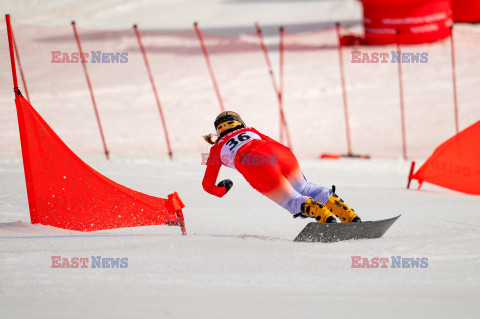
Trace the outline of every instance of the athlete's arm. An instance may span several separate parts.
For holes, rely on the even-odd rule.
[[[223,197],[227,191],[226,187],[220,187],[216,186],[216,180],[218,176],[221,165],[219,153],[214,146],[213,148],[212,146],[209,157],[207,161],[207,166],[203,180],[202,185],[205,191],[211,194],[219,197]]]

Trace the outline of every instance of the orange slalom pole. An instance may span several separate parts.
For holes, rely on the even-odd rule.
[[[145,64],[151,85],[154,93],[155,99],[160,115],[163,126],[166,142],[168,150],[168,153],[170,160],[173,160],[173,153],[171,147],[169,136],[164,115],[163,110],[156,87],[147,56],[146,51],[141,40],[141,37],[136,24],[133,27],[135,33],[139,44],[140,49],[142,53]]]
[[[401,56],[401,52],[399,40],[399,36],[400,32],[397,30],[396,40],[397,52],[399,55],[400,53],[398,64],[399,91],[400,101],[401,120],[402,136],[402,143],[403,157],[405,161],[407,158],[407,149],[406,138],[405,115],[404,101],[403,82],[402,69]]]
[[[283,100],[284,66],[284,39],[285,31],[283,25],[279,29],[280,40],[279,45],[279,55],[280,53],[279,60],[280,68],[279,73],[280,77],[279,78],[280,85],[279,89],[280,107],[280,115],[283,126],[282,136],[285,134],[289,148],[294,149],[290,137],[290,133],[288,127],[285,113],[284,108]]]
[[[24,87],[25,93],[28,101],[30,102],[30,98],[29,95],[25,78],[22,66],[18,49],[13,31],[13,27],[12,29],[10,25],[10,31],[12,36],[13,44],[14,49],[18,64],[20,73]]]
[[[283,88],[284,78],[283,80],[284,74],[284,37],[283,28],[282,26],[279,30],[279,91],[281,99],[281,104],[283,107]],[[284,124],[282,119],[280,116],[280,141],[283,145],[284,140],[285,130]]]
[[[220,108],[223,113],[225,109],[223,102],[220,92],[218,84],[215,77],[207,49],[200,29],[199,30],[198,24],[196,21],[194,24],[194,28],[195,30],[200,43],[201,47],[210,75],[218,101],[219,101]]]
[[[286,122],[284,118],[283,105],[283,95],[282,88],[277,86],[277,82],[276,82],[272,66],[269,58],[268,51],[265,44],[262,32],[260,26],[256,21],[255,25],[261,48],[264,54],[268,70],[273,86],[275,92],[278,100],[280,113],[280,142],[283,143],[284,131],[286,132],[288,145],[291,149],[291,144],[287,126],[286,127]],[[279,48],[282,49],[283,45]],[[279,83],[282,83],[281,79]]]
[[[99,114],[96,103],[91,82],[89,76],[86,65],[86,62],[84,62],[84,56],[81,45],[80,39],[77,32],[76,25],[74,21],[71,22],[74,34],[80,54],[81,58],[81,63],[83,67],[84,72],[90,93],[91,98],[98,125],[104,149],[104,150],[107,160],[109,159],[109,151],[106,144],[104,135],[100,119]]]
[[[457,91],[456,76],[456,72],[455,51],[454,39],[453,30],[453,24],[451,27],[451,33],[450,40],[451,47],[452,75],[453,91],[454,103],[455,125],[456,133],[460,132],[459,131],[459,125],[458,104]]]
[[[347,143],[347,149],[348,153],[347,156],[353,156],[352,152],[351,141],[350,131],[349,116],[348,110],[347,97],[345,79],[344,71],[343,54],[341,39],[340,28],[340,24],[338,21],[335,25],[336,29],[338,45],[339,60],[342,91],[344,111],[345,123]]]
[[[18,87],[18,83],[16,71],[15,59],[13,45],[13,36],[11,26],[10,15],[8,14],[4,17],[6,17],[6,22],[8,39],[10,58],[11,66],[14,91],[17,95],[21,95],[21,94]]]
[[[17,78],[15,61],[13,39],[13,35],[11,26],[10,15],[6,14],[6,20],[9,50],[12,74],[15,96],[15,101],[17,113],[22,155],[26,186],[28,202],[31,220],[31,223],[38,223],[36,200],[31,167],[30,155],[27,141],[24,115],[21,108],[24,99],[18,87],[18,82]]]

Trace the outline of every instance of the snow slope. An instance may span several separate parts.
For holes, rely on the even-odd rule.
[[[294,220],[285,212],[251,190],[237,173],[223,168],[220,177],[234,180],[234,188],[227,196],[219,200],[203,193],[199,182],[203,172],[196,157],[171,163],[153,158],[146,159],[126,158],[106,163],[102,158],[87,159],[96,168],[115,180],[150,194],[164,195],[176,189],[188,205],[184,211],[189,235],[182,237],[177,227],[154,227],[85,233],[70,232],[37,225],[28,225],[28,215],[21,171],[14,160],[3,160],[1,185],[2,193],[1,208],[3,221],[0,225],[2,311],[10,318],[45,318],[66,317],[126,318],[134,315],[149,318],[275,318],[321,316],[325,318],[370,317],[388,316],[394,318],[411,317],[442,318],[474,318],[479,309],[477,301],[480,291],[478,272],[479,222],[474,218],[479,202],[478,198],[427,187],[421,192],[404,190],[407,163],[377,160],[365,162],[346,160],[331,162],[305,161],[302,166],[307,177],[326,185],[337,183],[340,192],[366,220],[403,215],[382,239],[344,242],[331,244],[304,244],[291,242],[307,221]],[[66,257],[129,257],[128,269],[51,269],[51,255]],[[429,262],[427,269],[351,269],[351,256],[374,257],[427,257]]]
[[[118,152],[107,162],[91,144],[98,145],[97,136],[86,132],[82,137],[77,121],[76,107],[67,106],[68,112],[59,113],[63,104],[55,105],[53,109],[33,103],[48,120],[56,110],[58,121],[53,123],[85,161],[106,176],[128,187],[153,195],[163,197],[176,190],[187,205],[184,211],[189,236],[181,236],[178,227],[145,227],[86,233],[73,232],[40,225],[30,225],[23,172],[13,112],[4,117],[0,128],[5,148],[0,149],[0,304],[2,318],[131,318],[268,318],[317,317],[328,318],[369,317],[476,318],[479,311],[480,277],[478,273],[480,236],[479,208],[480,198],[425,185],[421,191],[404,190],[410,163],[392,159],[321,161],[313,159],[321,148],[313,149],[308,139],[296,139],[302,169],[308,179],[324,185],[337,185],[338,193],[367,221],[403,214],[382,239],[323,244],[292,243],[293,239],[308,221],[296,219],[250,188],[238,173],[223,167],[219,178],[231,178],[235,185],[226,197],[219,199],[206,194],[200,186],[204,170],[199,152],[208,150],[207,146],[196,142],[194,149],[184,148],[172,163],[157,150],[152,154],[143,148],[131,150],[130,135],[112,134],[113,144]],[[79,25],[89,25],[101,28],[125,28],[140,19],[145,27],[153,30],[186,29],[197,19],[206,29],[237,33],[257,20],[269,27],[287,24],[306,30],[337,19],[359,21],[360,9],[355,1],[112,1],[80,1],[3,1],[1,7],[25,23],[64,25],[74,18]],[[51,256],[74,257],[128,257],[128,269],[51,269]],[[352,269],[351,256],[374,257],[427,257],[429,262],[426,269]],[[444,89],[449,86],[448,73],[431,71],[421,83],[433,94],[448,99]],[[196,98],[206,105],[216,102],[211,95],[205,96],[208,82],[192,92],[192,102],[168,109],[172,118],[181,118]],[[294,102],[317,98],[319,92],[295,90],[289,109],[295,134],[303,127]],[[106,114],[118,114],[118,118],[107,124],[111,130],[123,128],[125,104],[114,99]],[[477,87],[474,44],[465,43],[472,71],[463,80],[469,89]],[[464,102],[463,127],[479,116],[474,92]],[[419,105],[412,116],[427,118],[433,124],[444,123],[443,113],[432,116],[432,106]],[[352,86],[359,116],[366,101],[373,101],[372,96],[360,94],[369,81]],[[338,98],[338,86],[324,79],[322,95],[333,101]],[[202,119],[194,130],[207,131],[211,115],[202,108],[192,114]],[[107,85],[98,93],[111,97],[113,93],[137,88]],[[385,149],[379,137],[371,146],[362,139],[354,144],[362,149]],[[257,129],[276,132],[276,123],[265,123],[255,118]],[[144,106],[131,118],[140,122],[149,116]],[[426,138],[431,148],[451,133]],[[422,157],[432,150],[419,143],[415,150]],[[424,100],[424,95],[412,86],[414,103]],[[182,97],[171,90],[165,98],[172,103]],[[156,137],[151,136],[146,145],[162,146]],[[67,96],[84,98],[72,87]],[[140,104],[150,103],[151,96],[139,97]],[[47,79],[53,76],[46,71],[34,76]],[[399,156],[398,147],[389,151],[390,158]],[[259,70],[247,70],[243,76],[261,74]],[[377,112],[379,122],[392,114]],[[338,115],[326,113],[327,120],[334,122]],[[385,91],[394,92],[394,84],[385,84]],[[303,65],[310,78],[317,74]],[[441,56],[437,63],[447,63],[448,57]],[[364,74],[365,69],[359,66],[353,72]],[[1,96],[2,101],[12,100],[10,96]],[[382,106],[373,103],[369,111]],[[46,84],[41,81],[35,81],[39,88]],[[78,136],[68,135],[70,127]],[[340,143],[333,138],[330,146]],[[37,96],[47,101],[52,97]],[[143,93],[149,89],[146,82]]]

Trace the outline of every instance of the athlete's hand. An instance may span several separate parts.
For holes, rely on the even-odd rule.
[[[233,182],[231,180],[227,179],[225,180],[223,180],[216,185],[219,187],[225,187],[226,189],[226,193],[224,194],[228,193],[228,191],[232,188],[233,184]]]

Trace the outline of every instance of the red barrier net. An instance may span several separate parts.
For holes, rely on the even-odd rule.
[[[416,179],[421,183],[427,182],[454,190],[470,194],[480,195],[480,121],[479,121],[459,133],[440,145],[422,166],[411,178]]]
[[[115,228],[165,224],[181,226],[184,232],[184,222],[181,210],[184,206],[177,193],[170,195],[168,200],[151,196],[132,190],[114,182],[95,171],[85,163],[70,150],[26,100],[21,96],[17,96],[15,101],[17,110],[30,211],[31,215],[31,222],[67,229],[82,231],[90,231]]]
[[[122,30],[89,30],[77,24],[78,35],[84,52],[89,54],[87,66],[106,143],[111,154],[168,154],[164,128],[136,35],[133,28]],[[284,39],[283,70],[283,102],[294,150],[299,157],[317,158],[320,153],[346,154],[347,150],[346,126],[336,33],[334,28],[311,33],[290,34],[287,26]],[[81,63],[71,61],[72,55],[78,52],[72,26],[34,26],[14,24],[13,29],[31,101],[38,111],[66,143],[79,154],[103,154],[104,150],[90,94]],[[221,109],[197,34],[194,29],[178,32],[152,32],[143,30],[140,24],[139,29],[162,107],[173,153],[205,152],[208,146],[200,137],[214,130],[212,122]],[[367,46],[356,44],[342,47],[352,153],[384,157],[402,157],[402,135],[397,64],[392,62],[392,53],[397,46]],[[252,24],[252,33],[232,36],[221,36],[202,31],[205,44],[221,98],[226,108],[240,112],[248,124],[277,139],[279,135],[279,103],[258,37]],[[449,39],[431,44],[401,46],[402,53],[428,53],[428,63],[402,63],[406,137],[408,158],[426,157],[438,145],[455,132],[455,121],[450,44]],[[480,110],[477,106],[479,95],[477,79],[480,66],[477,51],[480,35],[466,26],[455,26],[456,65],[459,125],[461,129],[480,119]],[[8,59],[0,59],[0,151],[19,153],[16,117],[9,98],[12,91]],[[279,78],[279,35],[265,35],[265,41],[275,77]],[[387,63],[352,62],[354,50],[368,55],[388,53]],[[128,53],[128,62],[112,60],[112,56]],[[6,41],[0,41],[0,51],[7,57]],[[92,52],[101,55],[102,63],[93,62]],[[60,62],[53,62],[53,52],[61,52]],[[19,75],[20,88],[26,96],[25,86]],[[2,24],[0,33],[6,39],[5,28]],[[342,35],[353,35],[350,31],[342,30]],[[104,63],[103,54],[109,57]]]

